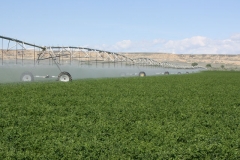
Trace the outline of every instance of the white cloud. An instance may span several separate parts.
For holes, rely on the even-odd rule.
[[[238,34],[233,35],[229,38],[232,40],[235,41],[240,41],[240,33]]]
[[[167,50],[172,48],[175,52],[176,53],[190,53],[188,52],[195,53],[199,53],[200,50],[201,52],[205,50],[209,50],[209,45],[211,42],[212,41],[206,38],[207,37],[195,36],[197,37],[193,37],[180,40],[172,41],[172,40],[167,42],[164,44],[164,48],[167,49]]]
[[[124,41],[117,42],[114,46],[115,49],[122,50],[129,49],[130,48],[132,44],[131,40],[122,40]]]
[[[177,54],[240,54],[240,34],[235,34],[228,38],[229,39],[216,40],[201,36],[196,36],[179,40],[172,40],[156,39],[148,41],[138,41],[124,40],[116,43],[112,45],[105,45],[97,46],[101,49],[117,52],[167,52],[171,53],[173,52]]]
[[[166,42],[166,40],[160,39],[155,39],[151,42],[153,42],[153,44],[157,44]]]

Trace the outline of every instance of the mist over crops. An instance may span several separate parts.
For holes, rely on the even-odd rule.
[[[12,64],[8,62],[0,66],[0,83],[22,82],[21,77],[23,73],[29,73],[33,75],[33,81],[57,81],[58,77],[61,72],[68,72],[71,76],[73,80],[89,78],[95,78],[126,77],[139,76],[139,72],[145,72],[147,77],[148,76],[162,75],[166,72],[169,72],[171,74],[182,74],[198,72],[204,69],[199,68],[193,69],[183,69],[163,68],[156,66],[147,66],[131,65],[111,64],[113,63],[105,64],[88,63],[80,64],[82,63],[62,64],[64,65],[59,64],[58,66],[52,62],[47,63],[33,64],[30,60],[29,63],[19,64],[15,64],[13,61]]]

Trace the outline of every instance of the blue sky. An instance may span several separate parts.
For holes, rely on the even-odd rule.
[[[93,48],[117,52],[171,52],[182,54],[240,54],[240,0],[98,0],[34,0],[24,0],[18,1],[16,0],[0,1],[0,35],[14,38],[41,45],[87,46]]]

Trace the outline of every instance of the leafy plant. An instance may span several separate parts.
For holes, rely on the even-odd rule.
[[[198,65],[199,64],[195,62],[193,63],[192,64],[193,67]]]
[[[239,145],[240,125],[240,108],[239,92],[240,85],[239,80],[240,76],[239,72],[204,72],[196,74],[136,78],[98,79],[73,81],[72,83],[57,83],[5,84],[0,84],[0,159],[239,159],[240,155]]]
[[[208,68],[211,68],[212,67],[211,64],[206,64],[207,69]]]

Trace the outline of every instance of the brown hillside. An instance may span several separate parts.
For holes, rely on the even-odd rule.
[[[240,68],[240,55],[229,55],[205,54],[179,54],[161,53],[121,53],[128,57],[135,59],[136,58],[149,58],[154,59],[160,62],[168,62],[178,64],[188,63],[190,65],[195,62],[202,66],[206,66],[206,64],[210,64],[214,67],[219,67],[222,65],[223,65],[227,68]]]

